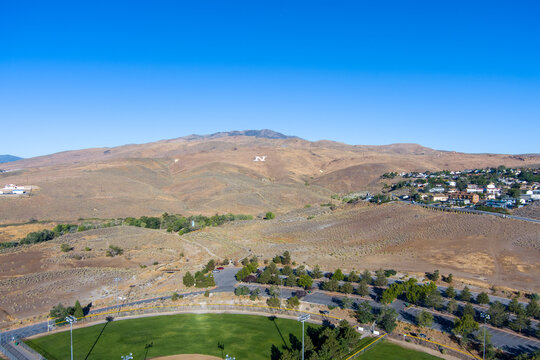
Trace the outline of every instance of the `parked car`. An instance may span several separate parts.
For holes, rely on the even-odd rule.
[[[215,269],[220,270],[224,270],[224,267],[218,267]]]
[[[216,269],[211,272],[213,273],[219,273],[220,271]]]
[[[329,313],[329,311],[327,310],[320,310],[320,313],[324,315],[328,315]]]

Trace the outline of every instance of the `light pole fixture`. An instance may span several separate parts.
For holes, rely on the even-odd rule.
[[[133,358],[133,354],[131,353],[128,355],[121,356],[121,359],[124,360],[132,360]]]
[[[310,319],[310,314],[303,314],[298,317],[298,322],[299,320],[302,324],[302,360],[304,360],[304,335],[305,334],[304,327],[304,322]]]
[[[225,360],[236,360],[236,358],[234,357],[232,357],[227,354],[226,355]]]
[[[490,320],[490,315],[482,312],[480,315],[480,317],[484,319],[484,333],[483,350],[483,359],[485,360],[485,356],[486,340],[486,321],[489,320]]]
[[[77,320],[74,316],[68,315],[64,320],[70,324],[70,336],[71,360],[73,360],[73,338],[72,334],[73,324],[77,322]]]

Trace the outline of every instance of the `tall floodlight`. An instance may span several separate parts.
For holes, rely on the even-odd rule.
[[[304,322],[310,319],[310,314],[303,314],[298,317],[298,322],[299,320],[302,324],[302,360],[304,360],[304,332],[305,334],[304,327]]]
[[[72,334],[73,324],[77,322],[77,319],[73,316],[70,315],[65,318],[65,321],[69,323],[70,325],[70,336],[71,360],[73,360],[73,338]]]
[[[485,313],[481,313],[480,315],[484,320],[484,333],[483,350],[483,359],[485,360],[485,356],[486,340],[486,321],[490,319],[490,315]]]
[[[121,356],[121,359],[124,360],[132,360],[133,358],[133,354],[131,353],[128,355]]]
[[[236,360],[236,358],[234,357],[232,357],[227,354],[225,358],[225,360]]]

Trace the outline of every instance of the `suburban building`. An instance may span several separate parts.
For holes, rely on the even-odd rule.
[[[448,195],[442,194],[434,194],[432,197],[432,201],[447,201],[448,199]]]
[[[475,204],[479,202],[479,195],[475,193],[461,192],[456,192],[454,193],[448,194],[448,199],[461,200],[467,200],[471,203]]]
[[[474,184],[469,184],[467,187],[466,192],[469,193],[483,193],[484,191],[484,189]]]

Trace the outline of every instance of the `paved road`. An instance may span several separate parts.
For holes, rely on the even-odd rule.
[[[487,331],[491,333],[493,345],[504,350],[514,354],[540,349],[540,341],[522,336],[512,332],[487,326]],[[214,275],[217,287],[210,292],[233,292],[237,282],[233,275],[240,269],[236,268],[227,268]],[[339,306],[344,295],[330,293],[323,291],[317,290],[304,297],[302,301],[315,304]],[[40,323],[9,331],[1,334],[4,339],[10,340],[14,338],[19,339],[42,333],[47,332],[47,322]],[[391,305],[399,315],[398,320],[414,324],[417,314],[422,310],[414,307],[406,307],[404,302],[396,299]],[[434,323],[432,328],[441,331],[448,332],[452,329],[454,318],[448,314],[434,313]],[[361,301],[369,301],[374,308],[380,308],[380,304],[373,300],[377,296],[370,287],[371,297],[367,299],[352,295],[347,296],[354,300],[353,308]],[[122,307],[151,303],[169,298],[170,297],[158,297],[154,298],[122,303]],[[281,287],[281,299],[290,298],[299,289]],[[116,306],[90,310],[90,313],[97,313],[114,310]],[[265,286],[254,284],[247,284],[248,287],[261,289],[261,295],[266,296]],[[201,294],[205,291],[195,291],[181,294],[187,296]]]

